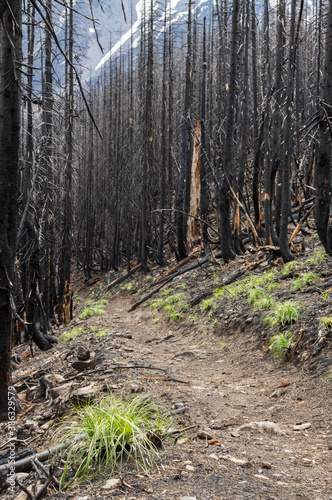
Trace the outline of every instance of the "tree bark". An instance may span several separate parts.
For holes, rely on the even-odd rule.
[[[0,7],[0,16],[2,13],[2,23],[0,27],[0,154],[1,161],[0,168],[0,312],[0,419],[8,419],[8,388],[11,384],[11,307],[10,303],[11,287],[14,280],[14,261],[16,248],[17,228],[17,210],[18,174],[20,142],[20,126],[21,96],[19,64],[21,59],[22,29],[22,9],[20,0],[14,0],[10,2],[10,7],[2,12]]]

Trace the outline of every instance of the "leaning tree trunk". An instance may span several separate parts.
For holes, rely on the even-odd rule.
[[[0,14],[2,21],[0,28],[0,157],[0,248],[0,378],[1,382],[0,393],[0,419],[8,419],[8,388],[11,384],[11,306],[10,302],[11,296],[11,287],[14,280],[14,263],[17,233],[16,215],[17,209],[18,173],[20,141],[20,114],[21,98],[19,65],[21,57],[22,34],[21,27],[21,0],[14,0],[9,3],[5,2],[6,7],[2,10],[0,4]]]
[[[332,3],[330,0],[329,7],[325,48],[325,59],[323,71],[323,80],[321,101],[322,115],[320,123],[320,137],[315,176],[316,184],[315,216],[318,235],[322,244],[329,255],[332,255],[332,229],[329,221],[330,213],[331,183],[331,168],[332,164],[331,157],[331,143],[332,139],[331,135],[332,119]]]

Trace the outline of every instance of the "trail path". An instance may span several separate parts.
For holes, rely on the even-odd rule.
[[[119,494],[120,498],[155,499],[178,499],[188,496],[198,500],[237,499],[332,499],[332,463],[331,384],[326,384],[313,371],[289,364],[283,366],[272,360],[270,355],[258,349],[249,333],[221,338],[213,335],[206,336],[193,331],[184,333],[181,326],[166,321],[158,312],[144,307],[128,314],[130,300],[122,296],[111,300],[105,316],[99,319],[92,318],[88,321],[98,327],[105,327],[116,333],[133,337],[125,338],[117,335],[116,345],[108,345],[107,336],[100,340],[100,345],[119,361],[165,369],[167,377],[187,382],[183,383],[162,380],[163,374],[157,371],[127,370],[112,383],[123,385],[124,392],[144,391],[159,397],[166,405],[178,408],[184,405],[183,424],[199,426],[187,432],[187,442],[179,445],[168,439],[163,451],[160,472],[155,478],[137,482],[127,496]],[[278,427],[266,432],[259,428],[236,430],[243,424],[266,421],[275,423]],[[198,428],[207,431],[221,446],[210,444],[196,437]],[[115,491],[114,498],[119,498]]]

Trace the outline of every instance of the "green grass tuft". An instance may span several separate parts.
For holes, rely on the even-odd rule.
[[[82,327],[77,327],[63,333],[58,339],[58,343],[61,343],[66,342],[74,338],[76,338],[82,336],[85,332],[86,334],[86,329]]]
[[[273,327],[279,324],[283,326],[287,324],[293,325],[292,324],[297,321],[301,318],[302,309],[303,309],[302,305],[295,301],[291,300],[287,300],[275,306],[269,315],[264,318],[264,323]]]
[[[312,265],[318,264],[322,262],[323,262],[324,258],[328,257],[328,255],[323,251],[316,251],[314,256],[310,257],[311,258],[306,259],[306,263]]]
[[[172,321],[177,322],[181,321],[183,314],[189,307],[188,305],[184,305],[184,293],[180,292],[172,295],[167,294],[164,298],[160,299],[153,300],[151,304],[154,309],[158,310],[162,310],[167,316],[168,320]]]
[[[285,275],[290,273],[301,266],[300,262],[299,262],[295,260],[293,261],[291,261],[283,265],[281,272],[284,276]]]
[[[99,301],[94,303],[88,303],[87,307],[84,308],[80,315],[80,319],[87,319],[90,317],[97,315],[103,315],[105,312],[108,301],[105,299],[103,299]]]
[[[322,317],[320,320],[319,325],[319,329],[323,329],[328,330],[332,328],[332,317]]]
[[[161,414],[160,409],[145,397],[134,398],[131,402],[113,395],[96,402],[90,402],[83,407],[74,408],[69,415],[63,418],[55,433],[53,438],[56,443],[66,442],[74,439],[81,435],[85,436],[81,441],[72,443],[66,451],[64,470],[61,480],[62,486],[67,487],[76,480],[81,483],[86,480],[99,479],[112,476],[115,470],[121,471],[125,462],[129,459],[134,460],[138,469],[142,470],[147,474],[153,469],[157,452],[155,443],[170,429],[169,420]]]
[[[105,329],[101,329],[96,332],[96,334],[98,337],[102,337],[106,335],[108,333],[106,329],[104,328]]]
[[[320,278],[318,274],[314,272],[308,272],[306,273],[302,273],[296,278],[291,281],[291,289],[294,290],[300,290],[305,287],[309,286],[320,281]]]
[[[284,331],[275,335],[269,339],[269,349],[276,359],[284,359],[290,347],[294,344],[292,332],[288,331]]]

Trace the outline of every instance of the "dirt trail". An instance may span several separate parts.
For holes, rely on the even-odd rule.
[[[59,373],[72,380],[75,388],[92,385],[97,389],[105,385],[116,394],[152,394],[165,408],[181,410],[176,417],[177,423],[184,427],[193,426],[186,434],[185,439],[166,439],[158,461],[158,469],[153,477],[139,476],[135,470],[124,470],[125,484],[106,489],[103,483],[87,483],[76,489],[54,494],[49,491],[45,498],[83,500],[146,500],[297,499],[320,500],[332,499],[332,426],[331,407],[332,385],[324,383],[321,371],[317,372],[315,363],[308,362],[303,368],[290,363],[282,365],[274,361],[270,354],[258,349],[258,332],[250,322],[242,333],[221,332],[220,336],[213,334],[205,335],[189,324],[168,322],[162,313],[146,306],[129,313],[132,297],[122,293],[109,299],[105,314],[74,322],[90,332],[87,338],[76,338],[60,344],[53,351],[39,352],[14,373],[17,380],[28,378],[30,385],[38,382],[38,374],[42,370],[53,375]],[[29,416],[18,417],[17,427],[25,438],[25,420],[29,418],[35,440],[33,445],[42,449],[49,446],[50,435],[41,430],[50,426],[62,404],[53,404],[46,398],[32,399],[35,391],[31,389],[21,399],[29,410]],[[90,350],[97,371],[79,376],[74,367],[78,346],[82,344]],[[198,439],[198,430],[205,430],[213,440]],[[0,440],[6,441],[6,427],[1,429]],[[251,422],[267,422],[260,428]],[[245,424],[251,424],[251,428],[238,429]],[[96,333],[102,329],[105,335],[101,337]],[[6,493],[1,498],[10,499]]]
[[[281,365],[259,349],[248,332],[234,336],[220,337],[192,332],[184,334],[182,326],[165,321],[162,314],[145,307],[129,314],[130,300],[123,296],[111,299],[105,316],[98,320],[91,318],[88,322],[122,333],[132,334],[132,338],[118,337],[117,358],[166,370],[167,376],[187,383],[165,381],[159,371],[128,370],[125,375],[118,375],[117,383],[123,376],[124,391],[151,393],[159,397],[169,406],[187,408],[182,416],[183,424],[199,426],[187,433],[187,443],[175,445],[173,441],[167,442],[162,453],[163,470],[153,479],[138,481],[128,496],[114,492],[114,496],[96,496],[96,498],[178,499],[187,496],[200,500],[233,499],[332,499],[332,464],[331,384],[324,384],[321,376],[291,364]],[[271,421],[279,426],[269,433],[256,428],[237,430],[244,423]],[[221,445],[210,445],[196,436],[198,428],[209,432]],[[106,351],[108,346],[106,337],[101,340]],[[108,349],[114,353],[114,346]]]

